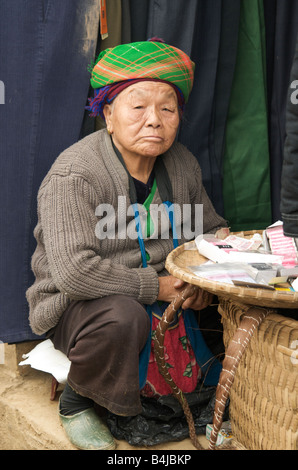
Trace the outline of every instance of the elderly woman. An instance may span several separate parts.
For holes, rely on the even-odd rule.
[[[191,229],[182,230],[183,214],[177,218],[177,208],[203,206],[203,231],[213,233],[227,224],[216,213],[202,185],[201,172],[197,161],[185,147],[175,141],[184,106],[192,88],[194,65],[185,53],[162,42],[151,41],[120,45],[101,53],[93,69],[91,83],[96,92],[89,105],[93,116],[101,115],[105,120],[107,128],[94,133],[70,147],[57,158],[41,185],[38,196],[38,223],[35,230],[37,246],[31,263],[37,281],[26,291],[30,309],[30,324],[34,332],[51,338],[56,348],[64,352],[71,361],[67,384],[60,398],[59,413],[62,424],[71,442],[80,449],[112,449],[116,446],[109,431],[94,409],[95,403],[118,416],[135,416],[141,412],[140,395],[155,397],[172,393],[158,372],[151,345],[151,335],[165,308],[182,289],[183,283],[165,271],[165,260],[172,248],[195,237]],[[209,295],[200,290],[187,300],[170,330],[165,346],[174,381],[185,392],[191,392],[205,373],[204,364],[209,353],[196,324],[194,312],[207,306],[211,301]],[[203,378],[216,384],[219,370]]]

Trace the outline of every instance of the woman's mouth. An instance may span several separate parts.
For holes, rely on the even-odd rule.
[[[159,136],[151,135],[147,136],[144,136],[143,139],[148,141],[155,142],[159,142],[163,141],[163,138]]]

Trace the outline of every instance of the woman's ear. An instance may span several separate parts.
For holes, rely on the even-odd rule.
[[[112,121],[112,107],[110,104],[106,104],[103,109],[103,113],[104,115],[107,128],[109,134],[112,134],[113,130]]]

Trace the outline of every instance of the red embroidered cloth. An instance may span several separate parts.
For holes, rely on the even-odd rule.
[[[165,357],[166,364],[170,371],[171,376],[176,385],[185,393],[193,392],[196,387],[202,371],[196,361],[194,353],[186,334],[183,317],[184,316],[180,315],[178,321],[166,331],[164,343]],[[151,348],[146,385],[141,391],[142,395],[148,397],[156,397],[164,395],[168,395],[172,393],[171,389],[159,372],[154,353],[154,345],[153,341],[156,328],[160,320],[153,315],[152,320],[152,335]]]

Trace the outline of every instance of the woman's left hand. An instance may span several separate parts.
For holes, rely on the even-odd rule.
[[[201,310],[207,307],[212,303],[213,299],[213,294],[210,293],[198,287],[195,291],[193,295],[187,298],[182,305],[182,309],[185,310],[191,308],[189,309],[197,310]],[[180,290],[180,289],[185,288],[187,284],[183,281],[177,279],[176,283],[175,281],[174,287]]]

